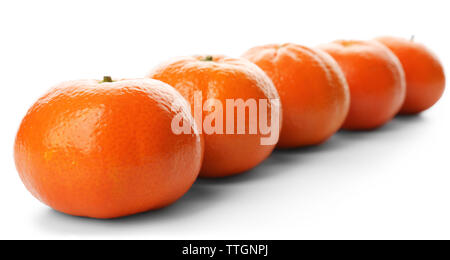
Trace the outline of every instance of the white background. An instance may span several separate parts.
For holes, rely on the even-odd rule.
[[[418,117],[399,117],[381,129],[371,132],[340,132],[323,146],[287,151],[277,151],[263,164],[251,171],[233,178],[197,182],[179,202],[165,209],[116,220],[97,220],[74,217],[55,212],[32,197],[22,184],[15,169],[13,157],[13,141],[21,119],[33,102],[51,86],[65,80],[88,78],[101,78],[104,74],[116,77],[140,77],[158,63],[174,56],[207,53],[221,53],[237,57],[249,48],[261,44],[291,42],[312,46],[338,39],[368,39],[382,35],[409,37],[415,34],[415,40],[424,43],[437,53],[448,72],[450,65],[450,43],[447,28],[450,23],[446,1],[290,1],[93,1],[11,1],[0,2],[0,83],[1,87],[0,206],[0,238],[70,239],[74,238],[107,239],[125,238],[160,239],[425,239],[450,238],[450,168],[449,164],[450,130],[450,95],[446,92],[438,104]]]

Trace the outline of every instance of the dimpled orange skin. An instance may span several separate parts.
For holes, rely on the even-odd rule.
[[[341,126],[348,112],[350,101],[349,90],[343,74],[336,62],[327,54],[322,51],[294,44],[272,44],[253,48],[242,55],[256,64],[271,78],[279,93],[283,109],[283,125],[277,147],[288,148],[320,144],[332,136]]]
[[[14,147],[16,167],[24,184],[35,197],[56,210],[72,215],[96,218],[116,218],[166,206],[177,200],[191,187],[199,172],[202,156],[202,148],[198,131],[189,110],[189,105],[173,88],[157,80],[141,79],[101,83],[97,80],[82,80],[65,82],[55,87],[37,101],[29,110],[22,122],[18,131]],[[171,130],[171,120],[177,113],[191,124],[193,130],[191,135],[174,135]]]
[[[398,113],[405,99],[406,87],[404,73],[400,63],[396,56],[387,48],[378,42],[372,41],[356,41],[341,40],[319,46],[323,50],[329,53],[338,63],[345,75],[350,90],[351,100],[350,109],[347,117],[343,125],[343,129],[354,130],[370,130],[381,126],[388,122]]]
[[[444,92],[445,84],[445,77],[443,68],[437,57],[428,49],[423,45],[413,41],[400,38],[390,37],[381,37],[375,39],[389,48],[399,59],[404,69],[406,80],[406,98],[399,114],[417,114],[433,106],[440,98]]]
[[[225,111],[226,99],[244,99],[242,100],[255,99],[258,103],[258,99],[279,99],[278,94],[270,79],[257,66],[246,60],[226,57],[221,55],[213,56],[196,56],[175,58],[158,66],[151,71],[147,76],[168,83],[180,92],[193,105],[195,91],[201,91],[202,103],[211,98],[219,100],[223,106],[224,113],[224,132],[227,125]],[[248,112],[246,118],[246,134],[203,134],[205,147],[204,159],[200,175],[202,177],[223,177],[238,174],[253,168],[269,156],[274,148],[276,143],[272,145],[261,145],[261,137],[265,136],[259,131],[255,134],[248,134]],[[272,107],[269,101],[267,107],[269,122]],[[203,111],[203,119],[212,112]],[[208,57],[212,59],[208,61]]]

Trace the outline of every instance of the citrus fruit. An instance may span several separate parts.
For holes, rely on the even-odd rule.
[[[444,92],[445,84],[445,77],[443,68],[436,55],[423,45],[415,41],[392,37],[381,37],[376,39],[390,49],[398,58],[402,64],[406,79],[406,98],[400,111],[401,114],[417,114],[433,106],[440,98]]]
[[[16,137],[14,151],[16,167],[24,184],[35,197],[56,210],[73,215],[97,218],[115,218],[166,206],[180,198],[192,185],[199,173],[202,157],[202,148],[198,131],[189,110],[189,106],[182,96],[167,84],[156,80],[148,79],[124,80],[112,81],[108,76],[103,80],[80,80],[64,82],[51,89],[30,108],[22,121]],[[175,116],[182,117],[192,129],[192,133],[177,135],[172,132],[171,123]]]
[[[396,56],[386,47],[374,41],[341,40],[319,46],[323,50],[327,52],[337,61],[345,75],[347,82],[349,86],[351,99],[349,112],[342,128],[353,130],[367,130],[379,127],[391,120],[399,111],[404,101],[406,89],[404,73],[400,63]]]
[[[283,148],[316,145],[325,141],[335,133],[341,126],[348,112],[350,101],[350,96],[347,84],[344,76],[337,63],[327,54],[322,51],[295,44],[271,44],[253,48],[244,53],[243,57],[248,59],[260,67],[272,80],[279,93],[283,109],[283,123],[279,142],[277,146]]]
[[[229,108],[227,101],[240,101],[247,104],[258,104],[262,100],[267,100],[266,104],[258,107],[258,113],[262,113],[268,118],[268,122],[274,121],[279,123],[280,117],[276,119],[271,116],[274,111],[279,109],[279,98],[273,83],[263,71],[247,60],[227,57],[222,55],[206,56],[196,55],[198,56],[178,57],[161,64],[152,70],[147,76],[167,83],[179,91],[191,104],[191,111],[198,122],[195,109],[197,105],[196,96],[200,97],[200,123],[203,127],[202,136],[204,137],[205,151],[203,163],[200,174],[203,177],[221,177],[233,175],[249,170],[257,165],[270,155],[278,140],[279,128],[274,128],[269,135],[274,136],[274,141],[264,145],[261,140],[268,135],[263,131],[250,132],[250,125],[255,126],[256,118],[250,118],[250,109],[245,107],[244,123],[240,122],[237,108],[232,108],[231,113],[225,111]],[[217,116],[213,123],[217,126],[214,131],[208,130],[205,126],[210,120],[211,116]],[[236,132],[240,123],[245,124],[245,132]],[[233,131],[228,131],[230,126],[234,127]],[[217,104],[213,108],[207,104]]]

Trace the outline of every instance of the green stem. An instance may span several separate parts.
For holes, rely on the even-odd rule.
[[[209,55],[207,56],[206,56],[202,59],[200,60],[205,61],[213,61],[213,56]]]
[[[104,76],[103,79],[102,83],[103,82],[113,82],[112,78],[110,77],[112,76]]]

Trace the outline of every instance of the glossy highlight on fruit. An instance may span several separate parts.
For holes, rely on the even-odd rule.
[[[244,59],[231,58],[221,55],[199,55],[186,57],[178,57],[161,64],[152,70],[147,76],[168,83],[176,89],[191,103],[193,114],[195,114],[194,107],[194,101],[195,93],[200,93],[203,102],[213,99],[225,105],[227,99],[234,100],[241,99],[245,101],[252,99],[257,101],[261,99],[268,100],[275,100],[279,103],[278,94],[272,82],[264,72],[254,64]],[[202,134],[205,145],[204,159],[200,175],[202,177],[223,177],[238,174],[253,168],[269,156],[274,148],[278,139],[279,129],[274,133],[277,138],[273,145],[261,145],[261,138],[266,135],[260,132],[253,134],[228,134],[222,133]],[[272,109],[279,109],[279,105],[275,108],[268,102],[267,109],[267,116],[270,120]],[[203,111],[202,118],[204,119],[215,111]],[[224,126],[230,123],[224,114]],[[246,117],[246,129],[248,129],[248,117]]]
[[[349,113],[343,125],[343,129],[356,130],[369,130],[382,126],[393,118],[399,111],[404,101],[406,92],[406,86],[404,73],[400,62],[394,54],[387,48],[378,42],[373,41],[339,40],[328,44],[320,45],[319,48],[330,54],[338,63],[345,75],[350,91],[351,99]]]
[[[24,184],[33,195],[44,203],[57,210],[72,215],[99,218],[111,218],[120,217],[166,206],[180,198],[191,186],[197,177],[201,166],[202,150],[199,132],[190,113],[188,104],[181,95],[168,85],[157,80],[143,79],[113,81],[109,76],[102,80],[81,80],[64,82],[51,89],[32,106],[22,121],[15,140],[14,155],[17,169]],[[192,129],[192,134],[175,135],[171,130],[171,122],[175,115],[180,115]]]
[[[423,45],[411,39],[410,40],[393,37],[381,37],[374,39],[387,47],[397,56],[401,63],[405,73],[406,81],[406,96],[405,101],[400,111],[400,114],[417,114],[433,106],[440,98],[444,92],[445,84],[445,76],[442,64],[434,53]]]
[[[281,45],[273,44],[255,47],[244,53],[243,57],[248,59],[260,67],[272,80],[279,93],[283,109],[283,125],[277,147],[288,148],[320,144],[332,136],[342,125],[348,113],[350,102],[350,96],[347,83],[343,74],[337,63],[326,53],[317,49],[289,43]]]

